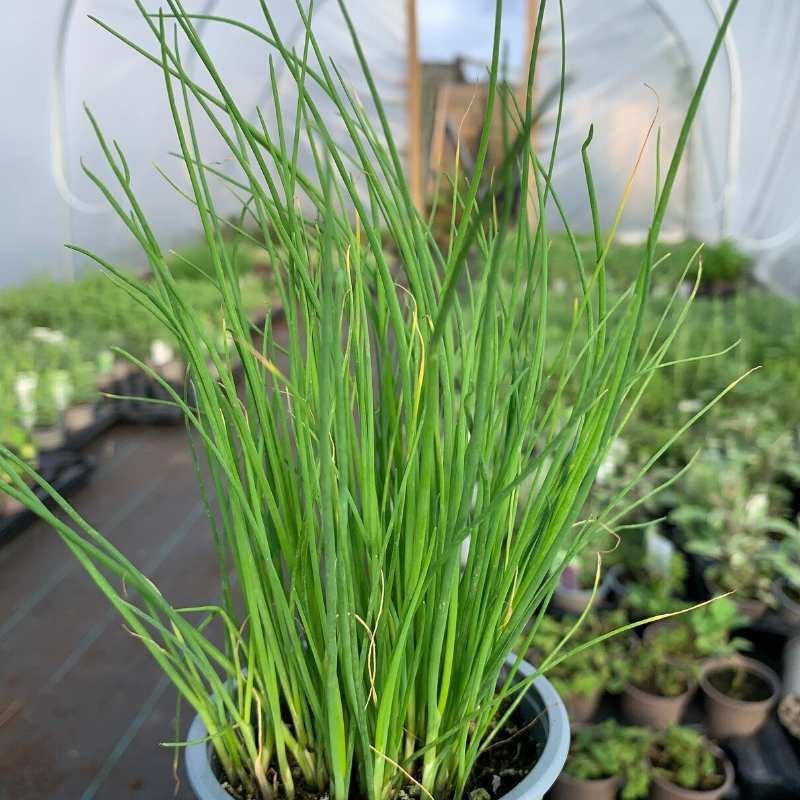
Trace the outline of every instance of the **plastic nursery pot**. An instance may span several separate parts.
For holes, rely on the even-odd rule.
[[[701,689],[704,694],[708,727],[711,736],[718,739],[740,736],[751,736],[764,725],[780,691],[780,682],[778,677],[770,668],[758,661],[740,656],[732,656],[727,658],[713,659],[706,664],[700,682]],[[756,694],[753,700],[737,699],[726,694],[719,686],[720,679],[727,674],[743,669]]]
[[[32,437],[40,451],[56,450],[62,447],[65,442],[65,431],[59,426],[55,426],[35,428],[32,433]]]
[[[563,772],[558,778],[553,788],[548,796],[549,800],[615,800],[620,786],[620,779],[615,777],[593,780],[578,779]]]
[[[779,579],[773,585],[773,590],[779,606],[781,616],[785,623],[793,628],[800,628],[800,600],[788,587],[784,579]]]
[[[164,364],[156,367],[156,370],[163,379],[172,384],[182,384],[186,376],[186,365],[184,361],[180,359],[174,359]]]
[[[582,614],[592,599],[592,590],[570,585],[569,580],[569,571],[565,570],[554,592],[552,602],[554,607],[567,614],[576,615]],[[613,574],[614,568],[606,573],[598,587],[593,604],[594,609],[606,608],[610,605],[609,600],[612,594],[612,590],[616,584],[616,580]]]
[[[800,635],[796,635],[786,641],[783,653],[783,679],[782,694],[800,696]]]
[[[733,785],[734,777],[734,770],[730,762],[720,749],[714,747],[714,753],[724,772],[725,777],[721,786],[711,790],[691,790],[682,787],[657,774],[653,774],[649,800],[716,800],[727,795]]]
[[[589,723],[592,719],[596,712],[602,697],[602,692],[598,689],[589,694],[571,694],[563,698],[571,723],[576,724]]]
[[[0,494],[0,519],[13,516],[18,513],[24,510],[23,504],[8,495]]]
[[[736,604],[738,611],[751,622],[755,622],[763,616],[767,609],[767,603],[756,599],[740,597],[738,593],[731,598]],[[711,596],[716,596],[726,593],[709,577],[709,567],[704,573],[704,581],[708,591]]]
[[[82,403],[77,405],[67,408],[64,414],[64,427],[68,434],[72,434],[80,432],[92,425],[96,417],[96,406],[92,403]]]
[[[796,739],[800,739],[800,635],[795,635],[786,642],[783,654],[783,679],[782,696],[778,709],[778,716],[785,729]]]
[[[621,707],[625,716],[632,724],[652,727],[658,730],[664,730],[670,726],[679,722],[683,715],[687,706],[697,688],[693,686],[682,694],[674,697],[669,697],[653,694],[629,683],[625,688],[621,698]]]
[[[570,742],[570,729],[566,709],[560,697],[547,679],[540,675],[533,683],[518,707],[519,711],[531,725],[530,733],[538,738],[544,745],[539,759],[523,780],[498,800],[541,800],[546,792],[551,789],[562,771],[568,754]],[[205,726],[198,715],[192,723],[187,736],[187,741],[203,742],[186,747],[185,755],[188,778],[197,800],[231,800],[230,796],[221,786],[212,768],[211,761],[212,744],[204,741],[208,734]],[[523,678],[532,675],[536,669],[523,661],[519,666],[518,675]],[[513,665],[517,659],[510,655],[507,663]]]

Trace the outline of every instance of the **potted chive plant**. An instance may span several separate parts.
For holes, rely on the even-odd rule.
[[[622,299],[609,298],[603,270],[616,230],[596,231],[597,250],[586,260],[572,237],[574,329],[555,360],[549,358],[548,216],[554,189],[531,147],[532,89],[545,2],[541,3],[528,78],[528,101],[512,117],[508,151],[492,182],[484,180],[491,127],[486,125],[446,251],[438,248],[416,207],[378,93],[356,99],[320,51],[309,18],[298,4],[305,47],[287,46],[265,2],[263,31],[217,16],[207,24],[233,25],[271,46],[297,91],[295,103],[256,123],[238,104],[179,0],[168,0],[169,13],[153,16],[137,1],[152,46],[135,46],[161,72],[182,158],[209,251],[217,303],[214,329],[228,331],[240,358],[241,383],[176,279],[136,197],[124,155],[89,114],[114,184],[85,168],[141,246],[154,273],[146,284],[77,246],[170,335],[186,364],[193,397],[191,405],[145,361],[148,354],[125,356],[163,388],[194,430],[207,462],[197,476],[207,490],[222,578],[218,600],[194,611],[172,606],[154,583],[76,512],[65,523],[5,467],[22,468],[44,491],[54,492],[7,449],[0,448],[1,490],[35,510],[63,539],[197,715],[185,741],[188,776],[198,798],[398,798],[410,793],[445,798],[479,790],[512,798],[541,798],[555,781],[567,756],[569,733],[564,705],[545,678],[510,650],[535,648],[536,626],[525,627],[545,610],[565,565],[596,533],[579,515],[598,471],[645,377],[666,360],[673,332],[657,348],[642,347],[655,248],[693,118],[736,2],[731,4],[709,55],[668,168],[658,180],[658,198],[638,273]],[[218,131],[249,197],[246,207],[276,268],[275,281],[286,323],[282,333],[265,324],[257,350],[224,233],[230,222],[216,213],[211,180],[230,180],[205,160],[195,132],[200,117]],[[533,739],[511,785],[474,785],[493,749],[523,728]],[[498,0],[485,118],[509,100],[499,82],[502,3]],[[527,187],[541,214],[513,216],[517,186]],[[335,141],[320,96],[348,132],[348,156]],[[501,268],[512,272],[517,292],[500,302],[497,280]],[[339,4],[363,71],[370,76],[344,3]],[[521,507],[518,487],[533,475],[538,491]],[[548,668],[571,656],[566,642],[546,658]],[[270,71],[274,102],[281,103],[275,71]]]

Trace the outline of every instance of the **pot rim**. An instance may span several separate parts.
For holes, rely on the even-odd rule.
[[[779,601],[782,604],[790,611],[794,613],[800,613],[800,604],[786,593],[787,579],[782,577],[775,580],[773,584],[773,590]]]
[[[577,778],[562,770],[557,780],[566,783],[576,785],[585,785],[593,787],[597,787],[608,784],[620,785],[622,781],[618,776],[611,776],[602,778],[588,779]]]
[[[526,692],[536,691],[546,714],[548,730],[544,748],[532,770],[515,786],[498,800],[538,800],[549,790],[563,771],[570,745],[570,729],[568,715],[563,702],[551,683],[542,675],[538,675]],[[185,749],[185,763],[190,785],[197,796],[203,800],[231,800],[231,796],[223,789],[213,772],[209,758],[210,742],[205,741],[208,735],[206,727],[200,716],[196,715],[189,729],[186,741],[198,743],[187,745]],[[518,666],[518,674],[524,679],[536,674],[536,668],[522,659]],[[511,667],[518,663],[516,656],[510,654],[506,660],[506,666]]]
[[[750,709],[761,706],[771,707],[776,701],[780,692],[780,680],[777,675],[770,667],[755,659],[739,655],[713,658],[705,662],[699,683],[704,693],[718,702],[727,704],[733,707],[743,709]],[[771,690],[770,696],[762,700],[742,700],[730,697],[712,685],[708,677],[713,673],[737,666],[741,666],[751,673],[764,680]]]
[[[605,572],[595,594],[596,601],[599,602],[605,599],[609,593],[615,589],[616,585],[620,585],[617,578],[620,569],[619,565],[614,565]],[[567,587],[562,584],[560,578],[554,590],[554,596],[560,594],[566,596],[580,596],[591,597],[594,590],[592,588],[572,587]]]
[[[714,754],[722,763],[725,774],[725,778],[722,785],[714,789],[700,791],[696,790],[687,789],[661,776],[657,773],[653,772],[652,777],[653,783],[656,783],[667,789],[680,791],[686,800],[707,800],[711,797],[724,796],[730,789],[733,784],[735,775],[732,763],[718,746],[712,746],[710,749]]]
[[[623,691],[635,696],[639,695],[652,700],[664,702],[678,702],[686,700],[696,691],[697,684],[693,682],[685,692],[679,695],[671,696],[665,696],[652,693],[637,686],[633,683],[629,681],[626,685]]]

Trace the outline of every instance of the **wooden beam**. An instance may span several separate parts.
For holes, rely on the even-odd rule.
[[[528,0],[527,5],[527,25],[526,48],[525,66],[527,66],[532,48],[535,35],[535,31],[539,12],[539,0]]]
[[[532,51],[540,8],[539,0],[527,0],[527,27],[522,69],[522,81],[524,87],[528,77],[528,68]],[[529,223],[532,227],[538,222],[538,200],[536,194],[536,188],[534,172],[531,165],[527,189],[526,206]],[[532,111],[536,113],[536,87],[534,78],[532,101]],[[531,132],[531,148],[535,150],[536,136],[535,127]]]
[[[418,42],[416,0],[406,0],[407,22],[407,70],[408,76],[407,89],[408,137],[407,155],[409,182],[412,199],[418,211],[424,213],[425,201],[423,182],[422,113],[422,91],[421,70],[418,53]]]

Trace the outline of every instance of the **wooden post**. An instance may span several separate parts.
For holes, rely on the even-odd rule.
[[[408,136],[407,157],[410,188],[412,199],[418,211],[424,213],[425,201],[423,185],[422,144],[422,98],[421,73],[418,50],[416,0],[407,0],[407,59],[408,75],[407,90]]]
[[[527,20],[526,45],[524,52],[522,71],[523,87],[527,82],[529,64],[535,36],[537,22],[540,8],[538,0],[527,0]],[[531,165],[527,189],[526,203],[529,225],[535,226],[538,219],[538,199],[536,195],[536,186],[533,165]],[[532,111],[536,113],[536,86],[534,80]],[[535,149],[535,127],[531,132],[531,148]]]

